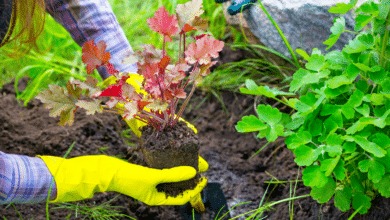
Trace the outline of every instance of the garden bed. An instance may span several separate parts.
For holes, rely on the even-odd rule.
[[[242,134],[235,131],[235,126],[246,109],[251,108],[246,114],[254,114],[253,107],[253,97],[227,92],[220,93],[229,113],[228,116],[222,108],[222,104],[212,95],[201,105],[200,104],[207,95],[201,91],[197,91],[183,117],[194,124],[198,130],[201,148],[199,153],[210,165],[209,170],[202,175],[207,177],[209,182],[217,182],[221,184],[230,208],[242,202],[253,201],[251,203],[236,207],[230,214],[234,217],[257,208],[268,186],[264,181],[270,181],[272,176],[281,181],[296,180],[298,169],[294,161],[294,155],[286,148],[282,139],[273,144],[268,145],[262,152],[250,159],[251,156],[265,144],[267,140],[256,140],[253,134]],[[121,131],[128,128],[126,124],[119,116],[107,113],[87,117],[82,111],[77,113],[74,125],[70,127],[57,126],[59,119],[49,117],[49,110],[45,109],[39,100],[32,100],[26,108],[16,101],[13,84],[9,84],[0,89],[0,151],[30,156],[45,155],[64,156],[74,141],[76,143],[67,158],[85,155],[107,154],[113,156],[120,156],[130,158],[130,162],[143,164],[142,153],[130,151],[135,147],[128,146],[120,135]],[[125,206],[120,212],[138,219],[181,219],[178,206],[170,206],[150,207],[125,196],[121,195],[110,204],[114,206]],[[348,219],[352,212],[343,213],[334,207],[332,199],[328,204],[321,205],[309,197],[294,202],[294,219]],[[374,200],[368,214],[361,216],[357,215],[354,219],[388,219],[390,215],[390,200],[380,197]],[[45,203],[29,205],[14,205],[24,219],[46,219]],[[290,197],[290,183],[283,184],[271,184],[265,198],[267,202],[276,201]],[[266,211],[267,219],[289,219],[289,206],[287,202],[274,206],[275,210]],[[75,219],[75,212],[67,209],[53,209],[57,205],[49,204],[50,219],[64,219],[71,213],[70,219]],[[88,206],[99,205],[115,197],[116,193],[99,193],[94,198],[84,201]],[[19,215],[12,206],[3,205],[0,210],[0,216],[10,219],[20,219]],[[310,189],[299,182],[295,196],[310,194]],[[221,54],[221,59],[226,59],[227,55],[241,59],[243,55],[230,52]],[[125,140],[135,143],[136,138],[125,138]],[[234,61],[228,58],[225,62]],[[25,79],[22,84],[27,84]],[[84,205],[82,201],[78,205]]]

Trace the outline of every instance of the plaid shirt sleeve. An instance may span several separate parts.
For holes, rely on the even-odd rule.
[[[51,183],[52,183],[50,200],[54,200],[57,194],[55,181],[43,160],[37,157],[31,157],[20,155],[10,154],[6,154],[0,151],[0,204],[19,203],[37,203],[46,201],[49,191]]]
[[[119,72],[137,72],[137,64],[122,64],[121,62],[128,53],[133,53],[133,50],[117,20],[108,1],[106,0],[46,0],[46,11],[51,14],[54,19],[66,28],[74,40],[81,46],[87,41],[93,39],[96,43],[102,40],[106,42],[107,46],[107,50],[111,55],[111,59],[110,61]],[[100,67],[98,70],[103,79],[108,77],[105,67]]]

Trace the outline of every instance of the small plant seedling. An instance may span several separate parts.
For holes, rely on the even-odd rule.
[[[246,88],[239,89],[242,93],[272,98],[294,109],[293,114],[286,114],[271,106],[262,104],[257,106],[257,115],[244,116],[236,125],[237,132],[258,132],[257,138],[266,138],[269,142],[273,142],[279,137],[286,137],[285,142],[288,148],[294,152],[296,165],[304,167],[302,180],[305,186],[311,187],[311,196],[320,203],[327,203],[333,196],[335,206],[345,212],[352,208],[361,214],[365,214],[370,209],[372,200],[378,195],[390,198],[390,116],[390,79],[389,46],[390,2],[381,0],[377,3],[368,0],[356,9],[356,24],[353,31],[346,30],[344,17],[336,18],[331,29],[332,35],[324,43],[330,49],[337,41],[342,32],[352,32],[357,34],[341,51],[332,51],[324,55],[317,49],[313,49],[311,56],[302,51],[298,52],[307,60],[305,67],[296,71],[290,84],[289,93],[284,92],[264,86],[259,86],[251,80],[246,80]],[[330,12],[343,14],[355,7],[357,1],[353,0],[349,4],[339,3],[334,7],[330,8]]]

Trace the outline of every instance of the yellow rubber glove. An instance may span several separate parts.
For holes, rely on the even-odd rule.
[[[137,93],[142,93],[146,94],[146,92],[145,91],[141,89],[142,82],[144,78],[140,75],[134,73],[130,73],[129,75],[130,77],[126,82],[134,87]],[[135,134],[138,138],[142,135],[141,131],[139,129],[147,125],[147,124],[143,122],[136,119],[127,120],[125,119],[126,122],[131,129]],[[203,202],[202,202],[200,193],[194,197],[190,200],[191,205],[198,211],[202,213],[205,209]],[[209,165],[208,164],[203,158],[199,156],[199,172],[201,173],[207,171]],[[103,81],[102,85],[103,87],[107,87],[112,84],[115,83],[116,78],[114,76],[110,76],[110,77]],[[185,122],[188,126],[189,127],[194,130],[195,133],[197,133],[197,130],[193,125],[181,118],[179,120]],[[118,103],[116,107],[123,108],[123,104]],[[144,109],[147,111],[150,109]]]
[[[103,155],[97,155],[95,156],[83,156],[70,159],[65,159],[60,157],[48,156],[38,156],[43,160],[54,177],[57,188],[57,196],[53,203],[77,201],[92,198],[95,192],[101,192],[112,191],[127,195],[143,202],[149,205],[182,205],[197,197],[207,184],[207,179],[202,179],[195,189],[186,191],[175,198],[168,196],[167,198],[165,193],[157,191],[156,186],[160,183],[175,182],[187,180],[192,178],[196,175],[196,171],[193,167],[185,166],[177,167],[169,169],[154,169],[132,164],[116,158]]]

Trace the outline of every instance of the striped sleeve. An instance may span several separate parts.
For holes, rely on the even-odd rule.
[[[127,54],[134,52],[117,20],[109,3],[107,0],[46,0],[46,9],[54,18],[58,22],[65,27],[76,42],[81,46],[87,41],[93,39],[96,43],[102,40],[106,42],[107,46],[107,50],[111,55],[111,59],[110,61],[119,72],[128,72],[137,73],[137,64],[123,64],[121,63]],[[104,79],[109,76],[103,67],[98,70]]]
[[[54,200],[56,197],[56,185],[54,179],[43,160],[37,157],[30,157],[21,155],[7,154],[0,151],[0,204],[19,203],[37,203],[46,201],[51,186],[50,200]]]

